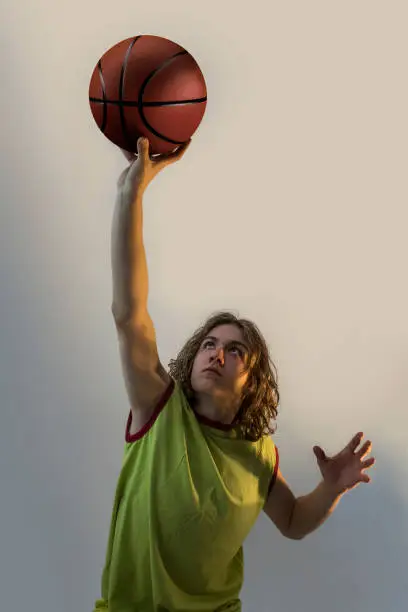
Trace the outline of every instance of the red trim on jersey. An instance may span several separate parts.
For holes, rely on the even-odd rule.
[[[226,424],[218,421],[213,420],[205,416],[200,414],[194,410],[194,414],[196,415],[197,420],[208,426],[221,430],[225,431],[229,431],[234,427],[234,423],[230,424]]]
[[[269,485],[268,492],[268,497],[274,485],[276,480],[279,467],[279,452],[277,447],[275,446],[276,459],[275,462],[273,474]]]
[[[167,403],[173,392],[175,385],[174,381],[172,378],[169,384],[159,401],[152,415],[145,425],[137,432],[131,436],[130,431],[132,420],[132,412],[130,411],[127,422],[125,438],[127,442],[134,442],[142,438],[151,428],[163,409]]]

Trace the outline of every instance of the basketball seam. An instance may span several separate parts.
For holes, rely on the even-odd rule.
[[[156,74],[166,66],[172,62],[177,57],[183,55],[187,55],[187,51],[183,50],[183,51],[178,52],[169,58],[163,61],[161,65],[156,68],[147,76],[140,89],[139,94],[138,100],[139,104],[138,109],[142,120],[146,127],[155,135],[163,140],[172,144],[178,145],[183,144],[183,141],[177,141],[169,138],[165,136],[156,130],[147,120],[144,114],[143,109],[143,98],[144,92],[149,82],[153,77]]]
[[[103,112],[102,125],[101,129],[103,133],[104,133],[107,123],[107,117],[106,94],[106,85],[104,79],[101,60],[98,63],[98,71],[102,90],[103,106]]]
[[[136,42],[141,39],[141,35],[134,38],[130,44],[126,52],[125,57],[123,61],[120,79],[119,90],[119,109],[123,134],[130,151],[133,147],[132,140],[128,131],[124,109],[123,102],[123,98],[125,82],[125,75],[127,66],[131,52]]]
[[[156,107],[177,105],[186,104],[195,104],[202,103],[207,101],[207,97],[200,98],[196,98],[183,100],[165,101],[156,101],[142,102],[142,107]],[[101,98],[89,97],[90,102],[111,104],[116,105],[121,104],[125,107],[139,107],[139,102],[130,101],[110,100]]]

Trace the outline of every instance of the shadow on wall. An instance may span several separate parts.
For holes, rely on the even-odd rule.
[[[344,496],[334,513],[321,528],[301,541],[291,541],[283,538],[268,519],[262,516],[247,541],[245,547],[246,579],[242,595],[244,612],[270,612],[275,609],[284,612],[299,610],[303,612],[388,612],[402,612],[406,610],[408,599],[408,588],[406,580],[406,570],[408,555],[408,512],[406,503],[398,493],[398,483],[389,477],[396,472],[378,441],[374,452],[378,462],[371,472],[373,482],[369,485],[361,485]],[[286,461],[283,455],[282,459],[283,471]],[[308,491],[294,491],[299,495]],[[302,458],[298,456],[296,460],[299,464]],[[294,440],[292,447],[297,448]]]

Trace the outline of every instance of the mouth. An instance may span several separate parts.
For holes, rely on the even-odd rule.
[[[219,377],[221,377],[221,373],[217,370],[213,368],[208,368],[203,371],[205,372],[209,372],[214,374],[218,376]]]

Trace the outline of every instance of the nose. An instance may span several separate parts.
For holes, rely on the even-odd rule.
[[[224,366],[225,361],[225,357],[224,350],[221,346],[219,349],[215,351],[214,355],[212,356],[212,360],[214,360],[218,362],[221,366]]]

